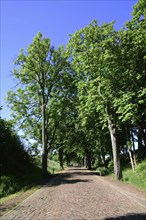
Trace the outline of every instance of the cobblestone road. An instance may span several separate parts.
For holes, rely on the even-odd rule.
[[[0,220],[57,220],[87,220],[128,219],[146,220],[146,214],[145,201],[144,194],[136,191],[127,189],[125,185],[106,181],[104,177],[96,176],[98,175],[93,174],[85,169],[77,168],[71,168],[58,176],[51,180],[48,185],[44,186],[33,194],[11,211],[0,218]]]

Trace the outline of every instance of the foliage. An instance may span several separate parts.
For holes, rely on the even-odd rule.
[[[24,169],[31,163],[30,160],[29,156],[24,147],[24,145],[17,134],[14,131],[11,122],[6,121],[2,119],[0,119],[0,131],[1,129],[0,136],[0,145],[1,159],[0,164],[1,170],[1,174],[11,174],[19,172],[23,172],[23,168]]]
[[[34,160],[30,157],[26,151],[23,143],[19,137],[14,130],[12,125],[10,121],[6,121],[2,119],[0,119],[0,151],[1,155],[0,166],[1,171],[0,182],[0,197],[13,193],[19,190],[27,188],[34,184],[41,176],[41,169],[37,167],[34,163]]]
[[[122,167],[131,160],[136,166],[135,147],[136,142],[138,146],[138,152],[137,157],[138,161],[143,160],[146,154],[146,88],[145,84],[146,78],[146,21],[146,7],[144,0],[139,0],[134,7],[131,20],[125,23],[124,27],[117,31],[113,30],[114,22],[108,23],[103,23],[100,27],[95,19],[87,26],[75,32],[71,35],[66,47],[60,47],[56,49],[52,47],[48,38],[43,38],[41,32],[36,35],[26,51],[22,50],[15,61],[15,67],[13,73],[14,78],[18,80],[18,86],[17,90],[9,92],[7,97],[8,103],[12,111],[13,121],[23,130],[25,137],[35,139],[36,141],[36,146],[42,146],[42,163],[43,173],[47,172],[48,153],[56,150],[62,168],[65,161],[68,164],[75,162],[85,165],[89,169],[94,166],[107,167],[106,155],[113,161],[108,166],[108,170],[112,171],[113,166],[116,179],[120,179],[121,173],[120,158]]]
[[[19,54],[14,62],[15,66],[13,73],[13,77],[18,80],[18,85],[20,85],[16,91],[9,91],[7,98],[9,105],[13,112],[13,119],[15,123],[19,124],[19,128],[23,130],[24,134],[29,138],[36,139],[38,143],[42,145],[42,169],[43,175],[47,175],[47,160],[48,152],[52,145],[54,141],[55,132],[58,125],[57,114],[58,113],[55,109],[54,105],[58,105],[59,100],[57,95],[61,90],[63,86],[62,83],[65,79],[66,75],[64,68],[66,65],[66,58],[63,47],[59,47],[57,51],[55,48],[50,46],[50,39],[46,38],[43,38],[41,33],[38,33],[33,39],[33,41],[28,47],[25,52],[22,48]]]
[[[108,172],[109,172],[107,168],[103,167],[99,167],[97,170],[100,176],[104,176],[108,174]]]

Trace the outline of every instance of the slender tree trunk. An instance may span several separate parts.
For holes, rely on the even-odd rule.
[[[146,150],[146,128],[144,129],[143,130],[143,136],[144,146]]]
[[[45,121],[45,104],[42,104],[42,175],[45,176],[47,175],[47,170],[48,154],[47,145],[46,136]]]
[[[59,156],[60,168],[63,169],[64,169],[63,164],[63,148],[61,146],[59,149]]]
[[[89,169],[90,171],[91,167],[91,152],[90,151],[86,149],[86,153],[85,151],[86,157],[86,165],[87,169]]]
[[[129,155],[132,168],[133,172],[135,171],[135,167],[133,157],[132,152],[129,148]]]
[[[140,158],[142,157],[143,153],[142,140],[142,129],[143,128],[139,127],[138,132],[138,151]]]
[[[113,156],[114,166],[114,170],[115,178],[116,180],[120,180],[122,177],[122,175],[120,165],[119,151],[118,149],[116,137],[116,130],[112,122],[111,117],[108,112],[107,107],[106,110],[108,122],[108,128],[110,133],[112,148]]]
[[[130,130],[128,129],[126,133],[127,135],[127,144],[129,156],[132,168],[133,172],[135,171],[135,167],[133,157],[132,149],[131,136]]]
[[[102,152],[102,149],[100,152],[100,157],[101,161],[105,168],[106,168],[105,156]]]
[[[134,165],[136,168],[137,165],[135,151],[135,146],[133,133],[131,133],[133,146],[133,157]]]
[[[83,165],[87,168],[87,161],[86,156],[85,154],[83,161]]]

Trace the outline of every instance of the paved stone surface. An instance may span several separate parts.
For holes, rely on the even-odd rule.
[[[118,184],[106,181],[105,178],[95,175],[85,169],[77,168],[71,168],[52,180],[48,184],[37,191],[33,194],[11,211],[0,218],[0,220],[57,220],[90,220],[125,219],[129,219],[146,220],[146,214],[145,199],[143,194],[137,192],[137,195],[134,190],[129,191],[126,187],[122,187],[122,184]]]

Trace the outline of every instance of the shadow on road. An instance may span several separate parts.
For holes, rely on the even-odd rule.
[[[71,169],[71,173],[70,170],[70,169],[64,173],[55,174],[53,179],[47,183],[46,187],[49,186],[57,186],[63,184],[71,184],[91,182],[90,180],[81,178],[79,177],[82,176],[94,175],[94,173],[86,171],[86,169]]]
[[[40,187],[45,186],[47,187],[49,185],[54,185],[55,186],[61,184],[73,184],[79,182],[89,182],[89,180],[80,180],[79,177],[82,176],[100,175],[99,173],[94,171],[95,172],[90,171],[90,173],[86,168],[82,168],[76,167],[78,168],[70,168],[66,171],[64,173],[52,174],[45,178],[41,180],[39,184],[38,184]],[[69,178],[75,178],[76,174],[78,177],[79,178],[75,180],[69,180]],[[51,184],[50,183],[51,181]],[[53,184],[52,183],[53,181]]]
[[[140,213],[142,214],[136,214],[138,213],[134,214],[130,214],[123,216],[113,217],[103,219],[105,220],[146,220],[146,214]]]

